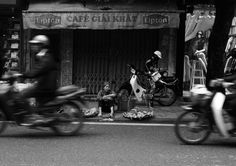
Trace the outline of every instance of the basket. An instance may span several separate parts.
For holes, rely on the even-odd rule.
[[[152,79],[155,83],[157,81],[161,78],[161,74],[157,71],[155,72],[151,75]]]
[[[130,110],[131,111],[125,112],[123,113],[123,117],[131,120],[142,120],[150,118],[154,117],[153,116],[153,110],[147,109],[149,110],[142,109],[137,107]]]

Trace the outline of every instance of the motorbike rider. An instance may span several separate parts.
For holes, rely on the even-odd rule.
[[[231,109],[228,113],[233,117],[233,122],[235,127],[236,125],[236,96],[235,87],[235,86],[231,88],[233,89],[230,89],[232,93],[227,94],[226,97],[227,105],[228,103]],[[221,83],[225,81],[227,82],[231,82],[235,84],[236,82],[236,72],[234,71],[235,72],[231,72],[231,74],[219,79],[213,80],[212,80],[210,84],[215,85],[215,84],[218,85],[218,84],[221,85]],[[225,94],[227,90],[226,88],[226,90],[222,88],[218,89],[218,90]],[[234,132],[235,130],[236,129],[231,130]]]
[[[227,76],[224,77],[223,80],[230,82],[236,83],[236,72],[234,64],[230,67],[232,67],[229,73],[226,73]],[[236,91],[235,93],[236,89],[235,86],[230,90],[233,90],[233,92],[234,93],[230,94],[230,98],[232,98],[232,100],[230,100],[230,103],[233,109],[232,113],[233,112],[235,116],[236,119]],[[236,48],[235,48],[231,50],[229,55],[231,55],[234,59],[236,56]]]
[[[232,114],[232,115],[235,119],[235,124],[236,122],[236,92],[234,92],[231,94],[227,95],[230,100],[227,102],[229,103],[232,110],[231,112],[230,110],[230,114]],[[232,75],[228,76],[227,76],[223,78],[225,82],[226,81],[236,83],[236,73],[235,71]],[[235,87],[233,87],[234,91],[235,91]]]
[[[147,68],[148,71],[152,73],[158,70],[158,63],[159,59],[162,59],[162,53],[160,51],[156,50],[154,53],[154,54],[151,58],[147,60],[145,64]]]
[[[158,71],[158,65],[159,59],[162,59],[162,53],[160,51],[156,50],[154,53],[154,54],[151,58],[147,60],[145,64],[148,71],[147,73],[150,75],[157,71]],[[147,92],[152,93],[153,93],[155,89],[156,88],[155,83],[151,78],[150,81],[149,80],[151,87],[149,91]]]
[[[41,105],[54,98],[57,87],[57,65],[56,61],[51,52],[49,49],[50,43],[49,38],[45,35],[36,35],[33,39],[29,41],[32,52],[35,54],[35,64],[33,65],[33,69],[24,73],[23,73],[22,77],[26,79],[34,79],[35,83],[30,87],[25,89],[20,93],[20,97],[24,99],[34,97],[39,105]],[[32,123],[43,122],[47,121],[51,119],[49,119],[40,116],[34,112],[36,110],[32,110],[32,107],[31,107],[25,110],[29,110],[32,115],[30,120],[30,117],[29,120],[30,121],[34,122]]]

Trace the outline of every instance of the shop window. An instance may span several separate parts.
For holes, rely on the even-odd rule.
[[[5,18],[0,18],[0,30],[1,28],[0,37],[0,45],[1,59],[1,63],[0,61],[2,67],[1,68],[1,76],[4,72],[11,71],[18,71],[20,70],[20,66],[21,46],[20,48],[21,42],[20,38],[21,30],[21,23],[20,19],[13,17],[3,17]]]

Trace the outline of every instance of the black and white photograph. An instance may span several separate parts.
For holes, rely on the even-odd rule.
[[[0,0],[0,166],[236,166],[236,27],[236,0],[230,0],[49,0]]]

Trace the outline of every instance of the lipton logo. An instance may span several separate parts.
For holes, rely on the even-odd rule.
[[[144,24],[152,25],[157,26],[165,24],[168,24],[169,23],[169,19],[168,16],[166,16],[158,14],[152,14],[154,15],[144,16],[143,18]]]
[[[61,24],[61,18],[60,16],[56,16],[52,14],[42,14],[44,15],[36,16],[35,19],[35,23],[36,25],[40,25],[50,27],[60,24]]]

